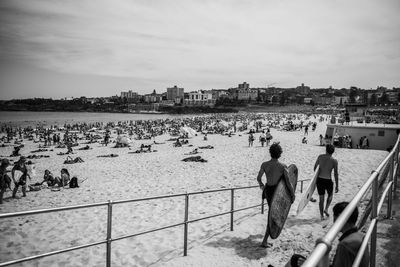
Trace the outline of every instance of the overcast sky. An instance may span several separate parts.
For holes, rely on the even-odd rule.
[[[73,0],[69,1],[43,0],[0,0],[0,99],[39,97],[66,97],[119,95],[121,91],[131,90],[144,94],[152,91],[163,92],[170,86],[177,85],[188,91],[204,89],[233,87],[246,80],[253,87],[265,87],[271,84],[280,87],[293,87],[303,83],[313,88],[332,86],[336,88],[355,86],[363,88],[375,88],[380,85],[390,87],[400,87],[400,0],[392,0],[193,0]]]

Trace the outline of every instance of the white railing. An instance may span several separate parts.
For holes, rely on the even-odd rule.
[[[365,236],[357,256],[353,264],[353,267],[358,267],[360,262],[370,240],[370,266],[375,267],[376,263],[376,245],[377,235],[378,215],[383,205],[384,201],[387,195],[387,218],[391,218],[392,212],[392,200],[396,198],[397,180],[399,169],[399,158],[400,134],[394,147],[384,160],[381,163],[376,170],[374,170],[369,178],[338,218],[326,234],[326,235],[318,239],[316,246],[302,266],[305,267],[315,267],[313,266],[328,267],[329,255],[332,243],[351,215],[364,196],[372,185],[372,201],[371,222]],[[382,194],[381,198],[378,203],[378,193],[379,187],[378,182],[378,178],[380,174],[385,168],[389,164],[388,184]]]

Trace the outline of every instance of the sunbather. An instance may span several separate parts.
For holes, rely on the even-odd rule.
[[[56,184],[56,180],[51,172],[47,169],[46,168],[44,175],[44,180],[39,184],[41,185],[46,182],[48,186],[54,186]]]
[[[202,156],[191,156],[193,157],[188,157],[183,159],[182,161],[187,162],[206,162],[208,161],[202,158],[200,157]]]
[[[120,155],[116,154],[110,153],[112,154],[102,155],[96,156],[99,157],[117,157]]]
[[[62,168],[64,169],[61,169],[61,177],[55,177],[56,183],[59,187],[67,186],[69,183],[70,179],[70,175],[67,169],[66,168]]]
[[[85,161],[81,158],[79,157],[77,157],[74,159],[72,159],[69,155],[66,160],[65,159],[64,164],[68,164],[81,163]]]
[[[214,149],[214,147],[210,145],[206,145],[208,146],[200,146],[197,148],[202,149]]]

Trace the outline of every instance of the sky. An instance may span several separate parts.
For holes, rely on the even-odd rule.
[[[400,1],[394,0],[170,0],[0,0],[0,99],[43,97],[50,98],[120,95],[121,91],[131,90],[142,94],[151,93],[154,89],[160,93],[175,85],[185,88],[185,92],[203,89],[222,88],[227,89],[245,81],[252,87],[266,87],[271,85],[284,88],[297,86],[303,83],[313,88],[347,88],[354,86],[366,89],[384,86],[391,88],[400,86]]]

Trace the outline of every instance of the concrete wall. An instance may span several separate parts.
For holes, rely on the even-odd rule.
[[[397,140],[397,135],[396,131],[400,130],[400,124],[398,128],[390,127],[384,127],[362,126],[358,126],[336,125],[328,125],[326,133],[328,136],[332,136],[335,128],[339,136],[350,135],[353,143],[353,148],[356,148],[357,144],[359,144],[359,141],[362,136],[367,136],[369,141],[370,149],[386,150],[389,147],[394,145]]]

